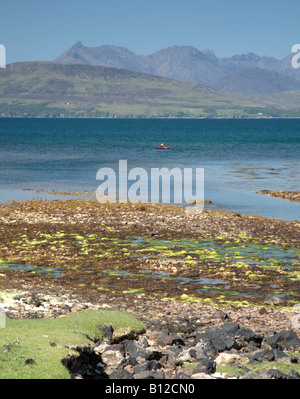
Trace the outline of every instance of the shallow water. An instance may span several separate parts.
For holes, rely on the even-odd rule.
[[[34,119],[10,119],[0,118],[0,201],[39,198],[67,198],[63,196],[52,196],[46,193],[34,193],[23,189],[54,190],[62,192],[70,192],[88,190],[94,193],[101,182],[96,180],[97,171],[103,167],[110,167],[118,174],[119,160],[128,160],[128,171],[135,167],[144,168],[150,174],[151,168],[191,168],[204,168],[204,198],[214,202],[206,208],[220,209],[287,220],[300,220],[300,203],[266,196],[257,193],[262,189],[273,190],[300,190],[300,120],[124,120],[72,119],[68,120]],[[171,149],[166,151],[156,151],[154,147],[162,142],[171,145]]]

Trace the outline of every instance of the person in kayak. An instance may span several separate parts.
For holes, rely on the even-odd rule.
[[[163,142],[160,146],[160,147],[164,148],[164,144]]]

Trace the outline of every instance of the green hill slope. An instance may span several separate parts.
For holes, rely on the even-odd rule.
[[[276,101],[270,96],[249,96],[224,93],[205,86],[121,69],[106,67],[48,62],[22,62],[8,65],[6,69],[0,69],[0,116],[83,117],[214,117],[255,116],[259,114],[277,116],[300,116],[300,109],[299,92],[295,92],[296,102],[291,100],[287,93],[282,93],[283,103],[277,95]]]

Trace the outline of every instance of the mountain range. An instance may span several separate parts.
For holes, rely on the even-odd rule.
[[[139,72],[184,81],[192,82],[215,88],[222,91],[249,94],[270,94],[289,91],[299,90],[300,70],[292,67],[291,61],[294,54],[290,54],[281,60],[271,57],[263,56],[261,57],[253,53],[243,54],[225,58],[218,58],[212,50],[205,50],[201,51],[191,46],[174,46],[162,49],[150,55],[137,55],[124,47],[105,45],[97,47],[86,47],[79,41],[54,60],[56,62],[70,64],[84,64],[98,66],[105,66],[117,68],[123,68],[130,71]]]

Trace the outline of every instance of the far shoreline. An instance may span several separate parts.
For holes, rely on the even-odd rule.
[[[260,117],[262,116],[256,117],[172,117],[174,116],[166,117],[161,117],[155,116],[151,117],[147,116],[143,117],[139,116],[136,117],[132,116],[119,116],[103,117],[81,116],[4,116],[0,115],[0,119],[93,119],[114,120],[112,119],[121,120],[166,120],[173,120],[171,119],[178,120],[275,120],[273,119],[280,120],[296,120],[300,119],[300,115],[299,117]]]

